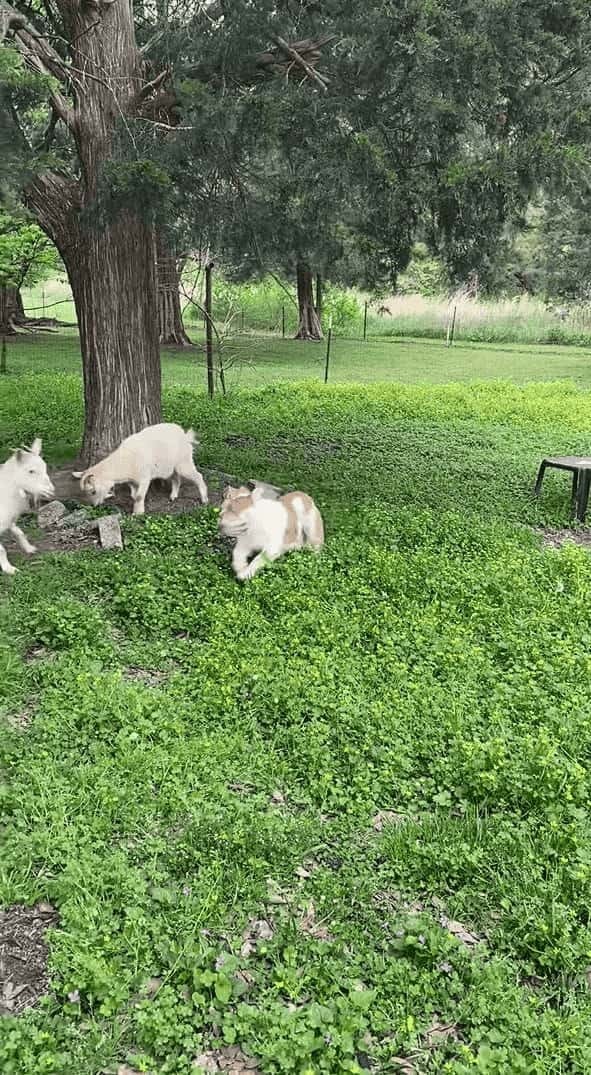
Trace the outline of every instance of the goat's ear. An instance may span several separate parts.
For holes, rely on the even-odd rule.
[[[25,453],[22,449],[17,449],[15,453],[15,458],[18,464],[22,463],[24,459]]]
[[[84,473],[84,471],[75,471],[73,472],[72,473],[72,477],[78,480],[82,478]]]
[[[36,437],[33,442],[30,450],[32,454],[39,455],[41,454],[42,446],[42,441],[40,437]]]

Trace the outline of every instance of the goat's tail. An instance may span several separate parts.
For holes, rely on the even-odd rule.
[[[194,429],[188,429],[185,434],[189,443],[194,447],[198,447],[199,443],[193,430]]]

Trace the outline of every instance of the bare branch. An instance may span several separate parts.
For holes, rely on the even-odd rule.
[[[136,109],[141,103],[157,91],[171,75],[170,67],[167,67],[162,71],[152,80],[144,85],[137,93],[132,103],[132,109]]]

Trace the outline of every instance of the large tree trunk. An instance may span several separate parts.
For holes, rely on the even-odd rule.
[[[87,465],[105,456],[128,435],[161,420],[160,364],[155,310],[156,288],[156,264],[152,229],[131,213],[121,213],[101,229],[86,224],[80,216],[78,199],[81,194],[77,183],[47,172],[36,179],[27,192],[27,200],[40,223],[56,244],[66,267],[75,303],[80,333],[84,385],[85,421],[81,461]]]
[[[72,179],[59,172],[47,172],[35,178],[25,196],[39,223],[58,248],[65,263],[76,306],[80,331],[86,412],[81,461],[87,465],[108,453],[127,435],[161,419],[161,395],[157,316],[157,290],[153,227],[127,205],[114,212],[105,224],[92,223],[99,183],[105,165],[112,159],[114,131],[123,117],[135,114],[150,91],[146,84],[144,64],[135,41],[132,4],[127,0],[82,3],[77,0],[54,0],[64,19],[74,77],[70,83],[74,104],[73,108],[61,92],[52,91],[52,105],[73,136],[77,150],[79,179]],[[59,78],[63,70],[49,42],[17,27],[14,38],[24,53],[33,52],[44,67]]]
[[[24,324],[26,319],[21,293],[19,288],[9,285],[2,285],[0,288],[0,335],[7,335],[15,333],[15,325]]]
[[[299,315],[299,324],[296,339],[319,341],[323,338],[320,321],[314,304],[313,285],[313,276],[310,268],[306,263],[297,262],[297,284]]]
[[[161,345],[191,346],[191,341],[185,331],[182,319],[180,300],[180,279],[183,265],[167,247],[161,236],[157,236],[156,246],[157,256],[158,310],[158,318],[159,340]]]

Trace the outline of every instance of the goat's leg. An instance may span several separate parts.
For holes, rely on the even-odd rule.
[[[181,484],[181,479],[176,472],[172,474],[171,483],[170,501],[173,502],[178,498]]]
[[[0,544],[0,569],[4,574],[12,575],[16,573],[17,569],[9,562],[6,551],[3,545]]]
[[[133,515],[143,515],[145,511],[145,499],[150,483],[150,478],[139,482],[133,493]]]
[[[30,555],[35,553],[37,550],[35,546],[29,542],[26,536],[17,524],[13,524],[9,529],[23,552]]]
[[[184,478],[197,486],[200,498],[204,506],[209,501],[207,487],[201,474],[197,469],[192,459],[178,465],[176,472],[179,477]]]

